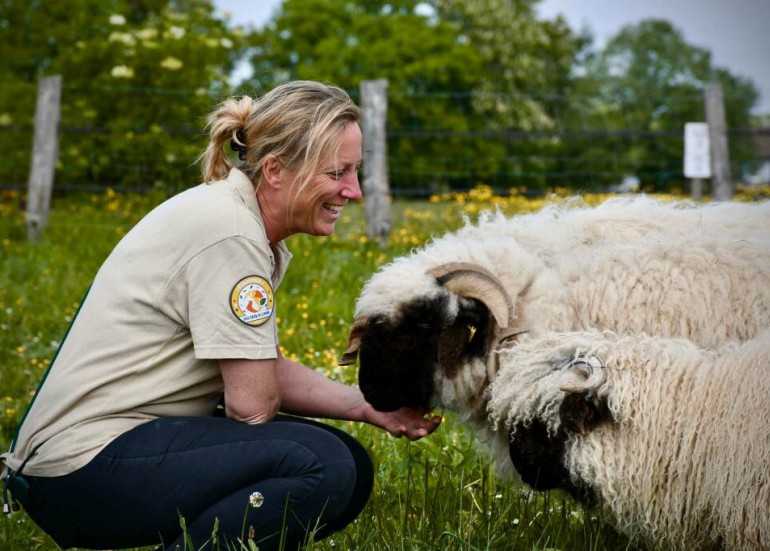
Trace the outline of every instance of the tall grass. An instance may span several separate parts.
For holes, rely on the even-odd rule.
[[[413,550],[575,550],[634,549],[639,544],[612,531],[595,511],[587,511],[559,493],[537,493],[496,476],[481,446],[450,414],[437,433],[418,442],[395,439],[368,425],[334,422],[367,446],[378,465],[373,497],[359,518],[348,528],[319,543],[309,544],[308,549]],[[120,238],[163,197],[152,195],[119,195],[109,190],[102,194],[55,197],[49,226],[37,243],[27,242],[21,198],[12,191],[0,196],[0,447],[6,449],[34,391],[95,272]],[[462,225],[463,214],[473,216],[483,209],[498,208],[510,214],[540,209],[544,200],[530,200],[516,194],[503,198],[493,196],[483,185],[466,194],[452,194],[423,202],[395,202],[393,206],[393,233],[385,248],[366,239],[361,205],[350,205],[330,238],[292,237],[287,244],[296,257],[277,294],[279,332],[284,354],[348,384],[356,381],[355,367],[337,367],[336,361],[345,348],[355,300],[363,284],[380,265],[424,243],[430,237]],[[21,511],[0,521],[0,550],[54,550],[57,546]],[[585,197],[590,202],[599,202],[604,196]]]

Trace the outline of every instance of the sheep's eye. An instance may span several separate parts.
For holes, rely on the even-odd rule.
[[[467,340],[469,344],[473,339],[477,331],[476,327],[472,325],[468,325],[467,327],[469,332]]]

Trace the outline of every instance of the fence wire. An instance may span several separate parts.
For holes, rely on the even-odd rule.
[[[691,97],[645,98],[649,112],[666,112],[665,122],[657,127],[629,112],[596,109],[597,104],[619,105],[610,98],[550,95],[526,96],[541,106],[549,121],[537,129],[504,125],[493,109],[476,109],[476,115],[468,117],[479,97],[462,92],[424,94],[390,90],[387,141],[390,187],[395,196],[424,197],[433,193],[468,189],[482,182],[502,192],[515,188],[521,192],[537,193],[557,187],[588,191],[634,187],[661,190],[687,186],[682,160],[684,120],[677,119],[677,104],[703,100]],[[83,90],[64,85],[59,136],[59,156],[55,176],[55,191],[114,189],[124,191],[162,190],[172,193],[200,182],[196,159],[206,146],[205,115],[223,98],[204,91],[117,87]],[[15,115],[12,124],[0,117],[0,188],[24,190],[29,175],[34,117],[32,105],[27,115]],[[770,165],[770,128],[729,128],[730,171],[734,182],[761,181],[763,171]],[[508,106],[525,96],[506,95],[490,98]]]

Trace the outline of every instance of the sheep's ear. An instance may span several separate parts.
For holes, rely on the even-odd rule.
[[[559,415],[562,426],[568,432],[584,434],[609,414],[605,402],[597,397],[596,391],[606,378],[605,368],[601,360],[595,356],[584,356],[577,354],[564,362],[560,367],[564,370],[559,381],[559,389],[566,393],[559,409]]]
[[[356,322],[351,329],[349,336],[348,349],[338,361],[338,366],[345,366],[354,364],[357,360],[359,351],[361,344],[361,335],[367,324],[367,319],[363,319]]]
[[[603,362],[596,356],[588,356],[577,354],[564,361],[559,367],[563,372],[559,380],[559,389],[568,393],[593,393],[604,381],[606,376]]]

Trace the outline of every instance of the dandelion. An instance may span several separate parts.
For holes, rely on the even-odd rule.
[[[264,502],[264,496],[259,492],[253,492],[249,497],[249,503],[252,508],[258,508],[262,506]]]

